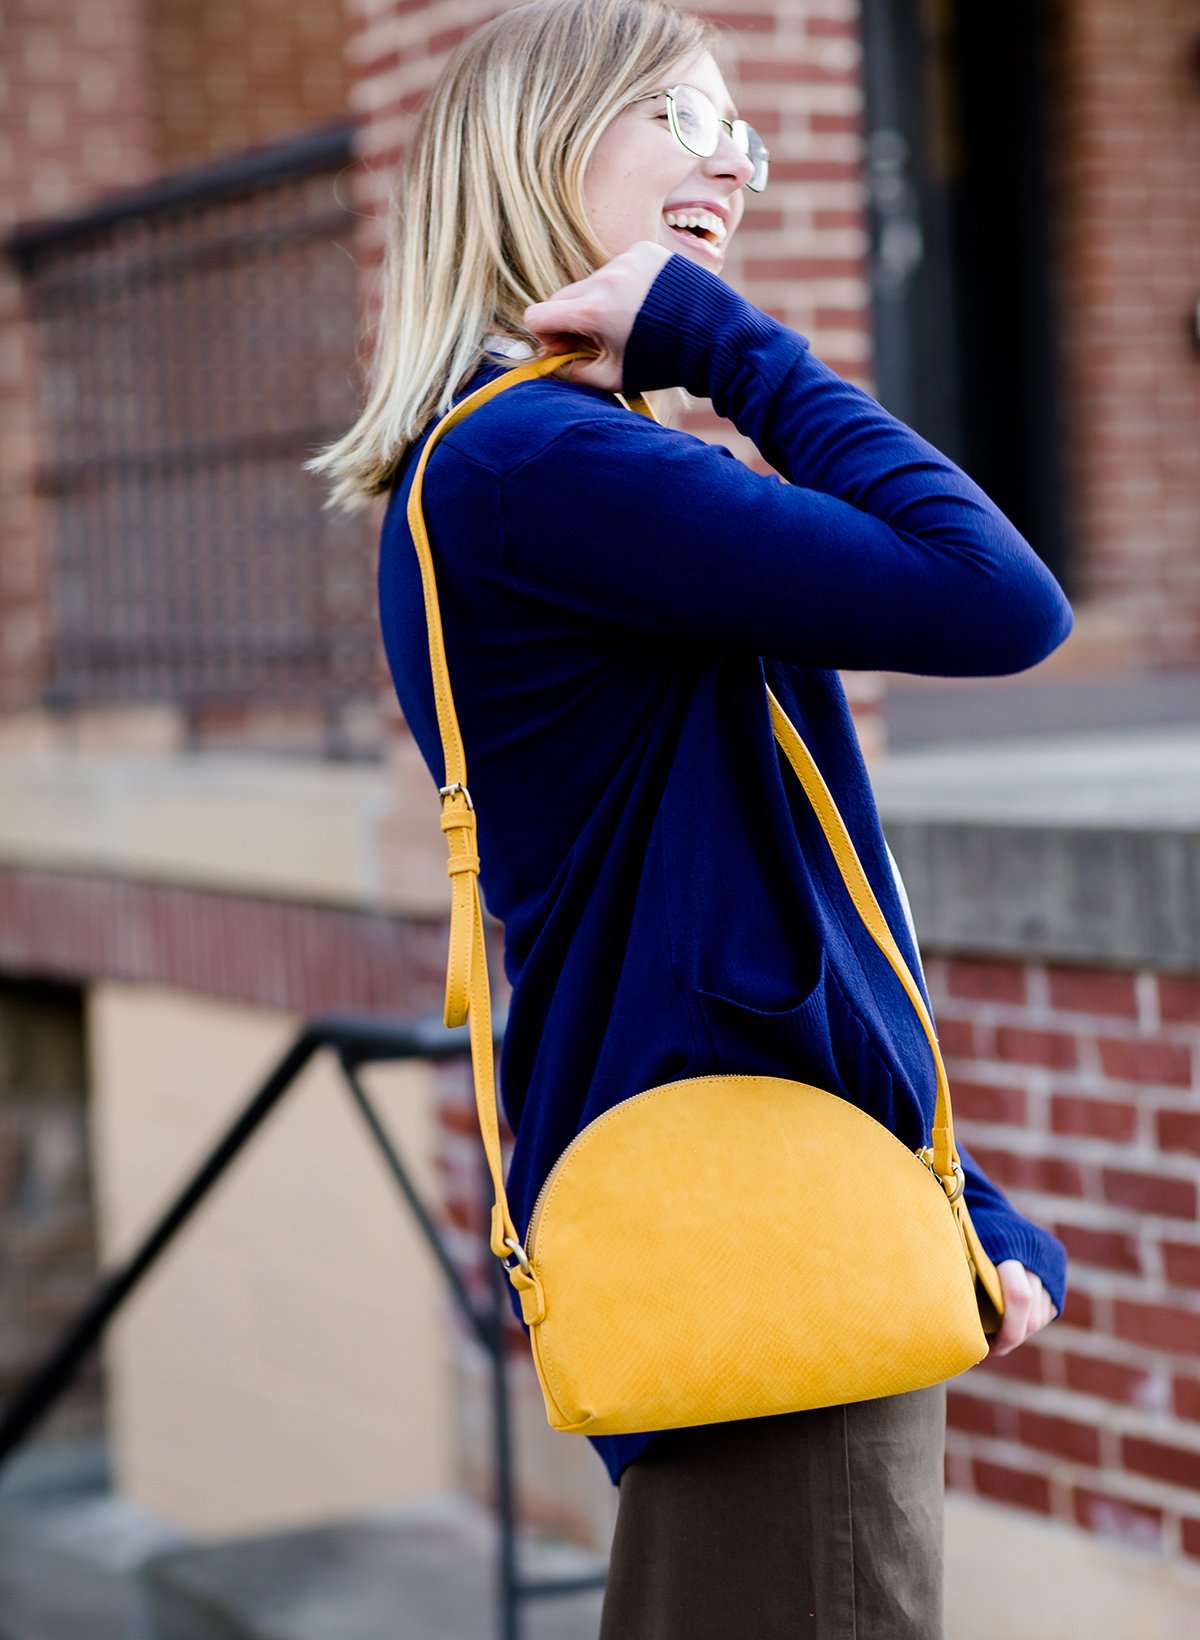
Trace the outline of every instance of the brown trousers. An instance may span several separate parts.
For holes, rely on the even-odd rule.
[[[755,1419],[700,1426],[666,1433],[622,1472],[599,1640],[943,1640],[943,1553],[946,1384],[942,1383],[903,1394]]]

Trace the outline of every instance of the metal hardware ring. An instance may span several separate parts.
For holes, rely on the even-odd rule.
[[[518,1267],[528,1275],[532,1275],[532,1269],[527,1256],[521,1244],[513,1238],[504,1237],[504,1244],[513,1248],[518,1262]],[[515,1267],[502,1258],[501,1263],[506,1272],[511,1273]]]

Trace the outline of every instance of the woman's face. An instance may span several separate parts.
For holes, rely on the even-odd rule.
[[[753,162],[738,150],[724,126],[714,155],[704,159],[688,153],[674,137],[668,120],[666,98],[660,94],[623,109],[606,127],[589,161],[584,184],[585,209],[594,232],[611,257],[621,254],[638,240],[651,239],[719,273],[727,247],[741,219],[745,201],[744,184],[753,173]],[[722,116],[737,117],[722,75],[709,51],[679,60],[661,79],[662,89],[684,82],[706,92]],[[726,232],[721,246],[668,224],[663,213],[688,208],[708,208],[724,220]]]

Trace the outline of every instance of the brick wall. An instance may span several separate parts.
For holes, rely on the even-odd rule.
[[[142,70],[145,48],[142,5],[136,0],[112,0],[103,6],[78,6],[70,0],[10,0],[0,30],[0,233],[26,218],[49,217],[85,203],[121,185],[145,180],[153,171],[153,141]],[[0,259],[0,710],[22,706],[39,695],[45,676],[47,629],[45,512],[33,495],[33,471],[37,455],[37,428],[31,413],[35,401],[34,356],[22,289],[7,258]]]
[[[173,171],[340,118],[345,113],[349,70],[345,54],[347,20],[337,0],[156,0],[147,25],[148,91],[159,169]]]
[[[1065,0],[1056,8],[1058,36],[1051,66],[1055,204],[1067,466],[1082,597],[1093,616],[1105,611],[1128,636],[1132,656],[1149,667],[1194,662],[1200,654],[1200,490],[1196,462],[1196,431],[1200,423],[1200,371],[1195,306],[1200,290],[1200,237],[1196,230],[1200,160],[1200,15],[1194,5],[1154,0],[1133,7],[1122,0]]]
[[[926,955],[926,966],[958,1127],[979,1162],[1024,1212],[1062,1237],[1070,1255],[1064,1315],[1016,1351],[980,1363],[953,1386],[948,1401],[947,1484],[1168,1554],[1200,1554],[1200,976]]]
[[[278,0],[163,0],[151,7],[138,0],[110,0],[102,6],[81,6],[65,0],[11,0],[0,33],[0,232],[26,220],[52,218],[149,179],[344,116],[347,96],[346,21],[340,5],[328,0],[297,5]],[[0,257],[0,652],[0,711],[24,710],[41,700],[46,681],[50,623],[48,581],[51,534],[46,509],[35,496],[35,470],[44,435],[37,414],[36,354],[23,291],[11,262]]]

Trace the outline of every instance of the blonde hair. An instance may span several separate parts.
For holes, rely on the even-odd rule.
[[[456,392],[485,358],[484,338],[491,333],[524,341],[538,354],[543,344],[522,322],[525,307],[590,274],[611,258],[586,221],[582,183],[592,150],[613,115],[681,59],[721,43],[717,25],[676,9],[668,0],[532,0],[491,18],[459,44],[442,70],[419,115],[406,163],[393,188],[387,212],[381,286],[363,408],[353,426],[302,465],[331,481],[324,507],[356,512],[388,488],[400,463],[431,417],[445,415]],[[668,388],[645,395],[663,421],[673,405],[688,403],[681,389]]]

